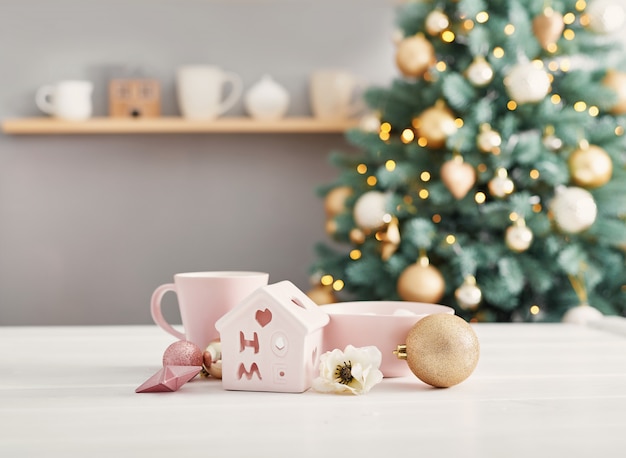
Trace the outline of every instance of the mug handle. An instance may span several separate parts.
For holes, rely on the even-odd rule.
[[[55,90],[54,86],[46,85],[41,87],[37,90],[35,100],[36,104],[40,110],[49,115],[53,115],[55,110],[53,104],[48,99],[53,96]]]
[[[241,77],[237,74],[233,72],[224,72],[224,81],[231,84],[231,90],[229,94],[221,104],[218,109],[218,114],[220,115],[232,108],[241,96],[243,91],[243,83]]]
[[[164,295],[169,291],[176,292],[175,284],[169,282],[168,284],[164,284],[156,288],[151,297],[151,314],[154,321],[157,325],[167,332],[181,340],[186,340],[186,336],[172,327],[165,319],[163,316],[161,308],[161,302]]]

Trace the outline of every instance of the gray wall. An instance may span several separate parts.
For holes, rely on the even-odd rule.
[[[271,282],[290,280],[305,291],[309,287],[308,268],[313,259],[313,245],[326,238],[322,202],[315,194],[315,188],[334,179],[338,171],[328,164],[328,155],[333,149],[351,150],[340,134],[308,135],[196,134],[172,135],[16,136],[0,135],[0,325],[85,324],[151,324],[148,305],[153,289],[180,271],[237,269],[269,271]],[[173,76],[178,65],[208,62],[241,73],[247,88],[268,72],[289,89],[293,101],[288,115],[308,115],[307,78],[311,71],[324,66],[349,69],[375,84],[386,83],[395,75],[392,56],[393,4],[386,0],[125,0],[0,0],[0,118],[41,115],[33,101],[38,86],[70,78],[86,78],[95,82],[94,115],[106,115],[106,81],[121,69],[135,69],[162,81],[164,115],[177,115]],[[173,297],[165,315],[177,321]],[[244,114],[241,103],[227,115]]]

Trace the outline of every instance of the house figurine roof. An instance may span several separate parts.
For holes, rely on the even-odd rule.
[[[314,302],[308,296],[289,281],[282,281],[258,289],[240,303],[233,309],[219,319],[215,325],[220,332],[232,322],[237,322],[242,314],[245,314],[249,307],[256,307],[260,309],[279,304],[284,312],[282,316],[291,323],[300,328],[308,334],[325,326],[329,321],[329,316]],[[257,320],[264,319],[262,314],[263,310],[258,310],[257,315]],[[280,312],[277,308],[272,307],[273,312]]]

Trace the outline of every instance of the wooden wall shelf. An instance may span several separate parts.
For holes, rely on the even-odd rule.
[[[97,117],[84,121],[68,121],[45,117],[39,118],[18,118],[5,120],[2,124],[3,133],[19,135],[62,134],[164,134],[189,133],[342,133],[351,128],[356,127],[357,120],[319,120],[314,118],[298,117],[289,117],[274,121],[261,121],[245,117],[224,117],[209,121],[189,120],[177,117],[142,118],[138,119],[102,117]]]

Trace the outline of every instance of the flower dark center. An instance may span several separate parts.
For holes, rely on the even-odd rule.
[[[346,362],[344,361],[343,365],[337,365],[335,373],[336,377],[340,383],[348,385],[353,379],[351,372],[352,367],[351,365],[351,361]]]

